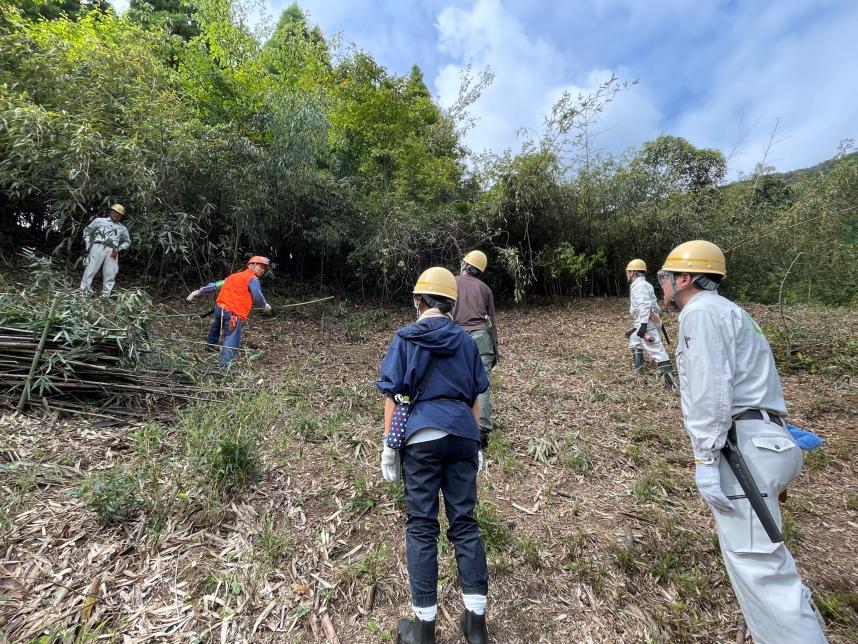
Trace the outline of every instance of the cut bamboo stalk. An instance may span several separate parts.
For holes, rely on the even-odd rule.
[[[47,339],[56,305],[59,298],[55,295],[48,313],[42,335],[31,364],[29,373],[25,382],[23,390],[17,406],[17,411],[21,412],[28,403],[32,381],[38,366]]]

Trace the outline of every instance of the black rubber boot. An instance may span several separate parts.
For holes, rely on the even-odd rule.
[[[415,618],[414,620],[400,619],[398,625],[397,640],[397,644],[435,644],[436,640],[435,635],[436,620],[424,621]]]
[[[675,388],[675,383],[672,376],[672,364],[668,359],[667,361],[659,362],[657,366],[659,370],[662,374],[664,381],[664,387],[667,389],[671,389]]]
[[[488,635],[485,614],[481,615],[477,615],[469,610],[465,610],[460,617],[459,624],[461,630],[469,644],[488,644]]]
[[[631,348],[633,358],[632,361],[633,367],[635,371],[639,371],[643,369],[644,365],[644,354],[642,348]]]

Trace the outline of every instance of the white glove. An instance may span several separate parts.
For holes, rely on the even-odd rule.
[[[191,302],[202,293],[201,292],[200,290],[196,290],[192,292],[187,296],[186,301]]]
[[[716,456],[714,462],[706,464],[698,463],[696,466],[695,477],[695,481],[699,491],[704,500],[711,505],[714,509],[724,512],[731,510],[734,506],[724,493],[721,487],[719,467],[719,460]]]
[[[272,313],[272,308],[269,303],[266,302],[263,308],[263,313],[268,314]]]
[[[484,460],[483,451],[479,449],[478,454],[478,473],[482,471],[484,466]]]
[[[381,459],[381,470],[384,480],[395,482],[399,482],[401,468],[400,467],[400,456],[399,451],[385,445],[382,452]]]

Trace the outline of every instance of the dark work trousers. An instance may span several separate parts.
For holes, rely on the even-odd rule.
[[[437,603],[438,564],[437,558],[439,491],[443,492],[449,527],[446,537],[454,547],[461,588],[464,594],[488,594],[488,572],[484,547],[474,513],[477,496],[476,485],[479,445],[477,441],[448,434],[443,438],[404,446],[401,455],[407,516],[406,531],[407,558],[413,605],[426,608]]]

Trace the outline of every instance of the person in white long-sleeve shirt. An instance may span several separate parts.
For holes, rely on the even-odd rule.
[[[759,325],[741,308],[716,292],[726,270],[723,253],[716,245],[700,240],[681,244],[671,252],[658,275],[666,303],[680,309],[676,355],[683,421],[693,447],[696,485],[715,517],[723,559],[732,585],[755,644],[820,644],[827,641],[813,611],[809,591],[802,583],[793,558],[783,542],[772,543],[721,452],[731,428],[735,426],[737,444],[776,524],[782,527],[778,498],[800,471],[803,461],[800,449],[784,426],[787,410],[771,349]]]
[[[102,296],[106,297],[110,295],[114,286],[119,267],[119,253],[129,248],[131,242],[128,229],[120,222],[125,212],[124,206],[120,204],[114,204],[106,217],[96,217],[84,228],[83,237],[86,252],[85,269],[79,289],[84,292],[89,292],[95,275],[102,269]]]
[[[629,312],[634,321],[634,328],[626,333],[632,355],[633,368],[638,371],[644,368],[644,349],[655,360],[664,380],[665,387],[672,388],[674,384],[671,374],[672,366],[669,356],[663,344],[660,331],[664,328],[660,317],[661,309],[658,303],[653,286],[647,280],[645,276],[647,268],[645,262],[640,259],[634,259],[626,266],[626,276],[630,286],[630,303]]]

